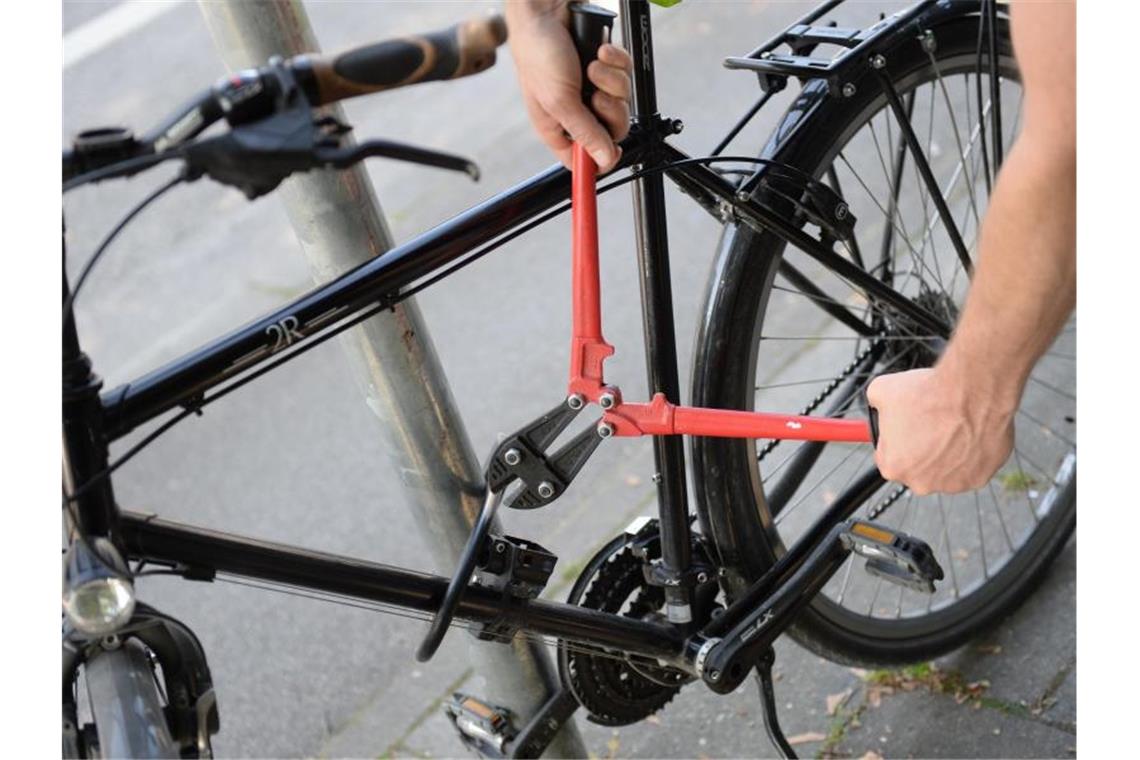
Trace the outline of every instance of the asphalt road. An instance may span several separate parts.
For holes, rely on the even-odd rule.
[[[435,570],[403,501],[341,350],[334,340],[168,433],[115,476],[122,505],[184,521],[423,570]],[[470,672],[463,634],[453,634],[430,665],[415,665],[410,655],[424,628],[421,623],[227,583],[199,584],[154,579],[141,585],[142,598],[189,623],[204,641],[219,693],[223,727],[214,744],[219,756],[462,755],[436,703],[458,685],[478,694],[478,675]],[[307,290],[313,283],[281,204],[272,196],[250,203],[236,191],[201,182],[166,197],[126,231],[88,283],[78,308],[84,346],[111,388]],[[569,304],[569,228],[558,222],[540,228],[419,297],[476,452],[486,452],[504,435],[562,397]],[[1005,704],[1031,707],[970,711],[950,696],[902,689],[846,727],[834,747],[851,753],[1060,756],[1075,742],[1074,552],[1071,546],[1039,598],[995,634],[1004,652],[980,657],[965,651],[943,665],[991,682]],[[359,137],[382,136],[468,154],[483,168],[479,185],[443,172],[376,161],[369,170],[396,241],[401,241],[551,164],[529,127],[515,85],[512,59],[505,51],[494,70],[464,81],[420,86],[346,104]],[[120,3],[64,2],[65,45],[82,42],[84,54],[64,69],[64,140],[82,127],[125,124],[142,131],[224,72],[196,5],[174,2],[138,25]],[[754,77],[720,67],[723,56],[747,52],[806,6],[790,2],[692,2],[677,10],[655,12],[659,99],[664,114],[683,117],[687,128],[674,142],[693,153],[707,151],[758,95]],[[623,440],[590,462],[573,491],[552,510],[508,517],[512,533],[534,536],[571,565],[651,505],[649,444]],[[720,699],[695,687],[684,692],[657,720],[614,732],[580,721],[589,749],[598,756],[762,756],[771,754],[750,692]],[[604,312],[607,339],[619,348],[606,370],[631,393],[645,387],[636,271],[627,195],[615,192],[601,200]],[[310,2],[312,24],[326,51],[403,32],[437,28],[492,3]],[[719,226],[699,208],[669,191],[673,279],[683,383]],[[782,642],[781,709],[789,734],[830,730],[824,697],[851,689],[850,707],[872,699],[860,677]],[[96,239],[162,178],[84,189],[68,196],[66,207],[72,265],[86,257]],[[741,149],[755,150],[790,96],[785,93],[741,135]],[[949,736],[931,729],[953,719],[978,727]],[[113,12],[122,16],[100,39],[91,27]]]

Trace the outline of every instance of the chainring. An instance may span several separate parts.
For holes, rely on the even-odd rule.
[[[563,681],[586,710],[590,721],[607,726],[629,725],[645,719],[667,704],[691,678],[681,671],[664,667],[649,659],[635,657],[616,651],[559,642],[559,668]],[[643,562],[626,543],[616,548],[611,543],[596,559],[603,560],[591,579],[585,594],[578,605],[610,613],[620,613],[626,602],[632,600],[624,616],[641,619],[664,607],[664,590],[647,585],[644,577]]]

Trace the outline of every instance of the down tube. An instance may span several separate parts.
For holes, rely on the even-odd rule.
[[[134,512],[122,512],[123,531],[130,558],[192,568],[199,579],[211,579],[219,573],[359,599],[424,612],[437,612],[448,584],[446,578],[347,557],[205,529]],[[524,600],[473,584],[466,589],[457,608],[457,617],[471,622],[515,626],[520,630],[598,646],[615,647],[628,652],[669,659],[680,654],[685,641],[675,627],[576,606],[540,600]]]
[[[296,346],[466,254],[569,198],[569,172],[555,166],[327,283],[287,305],[139,379],[102,394],[107,439],[118,439],[139,425],[172,408],[197,397],[222,382],[234,378],[286,348]]]

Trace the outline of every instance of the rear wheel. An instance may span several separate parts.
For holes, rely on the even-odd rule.
[[[947,574],[934,596],[892,586],[854,566],[863,560],[849,559],[790,630],[795,638],[828,658],[853,663],[897,663],[929,658],[951,649],[1010,611],[1033,587],[1075,527],[1075,323],[1072,319],[1033,372],[1016,419],[1016,450],[991,482],[973,493],[919,497],[892,483],[880,488],[856,513],[929,541]],[[861,391],[874,375],[932,364],[942,342],[869,300],[862,291],[773,236],[741,227],[725,230],[694,364],[694,405],[865,417]],[[809,83],[794,109],[818,99],[805,123],[765,156],[805,170],[843,196],[857,218],[855,245],[839,244],[835,250],[952,324],[969,288],[969,278],[880,85],[869,71],[849,98],[825,95],[822,83]],[[976,14],[965,14],[927,31],[923,39],[907,33],[882,49],[888,74],[969,255],[976,261],[978,233],[1000,155],[1007,153],[1019,130],[1022,92],[1004,18],[999,20],[999,97],[990,89],[989,62]],[[699,508],[738,592],[781,555],[843,490],[874,465],[870,446],[694,439],[693,447]],[[840,305],[868,330],[838,319],[820,305]],[[1000,147],[993,134],[995,119],[1001,122]]]

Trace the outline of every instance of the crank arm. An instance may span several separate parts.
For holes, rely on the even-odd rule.
[[[729,693],[739,686],[756,662],[830,578],[842,566],[850,551],[841,538],[850,528],[848,521],[834,526],[826,537],[804,561],[789,579],[721,638],[714,637],[690,642],[689,650],[692,654],[696,671],[709,688],[718,693]]]
[[[730,620],[739,604],[756,604],[721,637],[716,635],[715,621],[699,638],[703,640],[690,644],[696,671],[713,691],[726,693],[736,688],[758,660],[852,553],[867,558],[866,569],[868,573],[902,586],[926,593],[934,593],[935,582],[943,578],[943,572],[928,544],[919,539],[877,524],[851,519],[834,525],[802,562],[757,605],[755,593],[748,593],[722,615]],[[763,588],[771,587],[766,576],[757,585]],[[778,564],[773,570],[777,579],[782,574]]]

